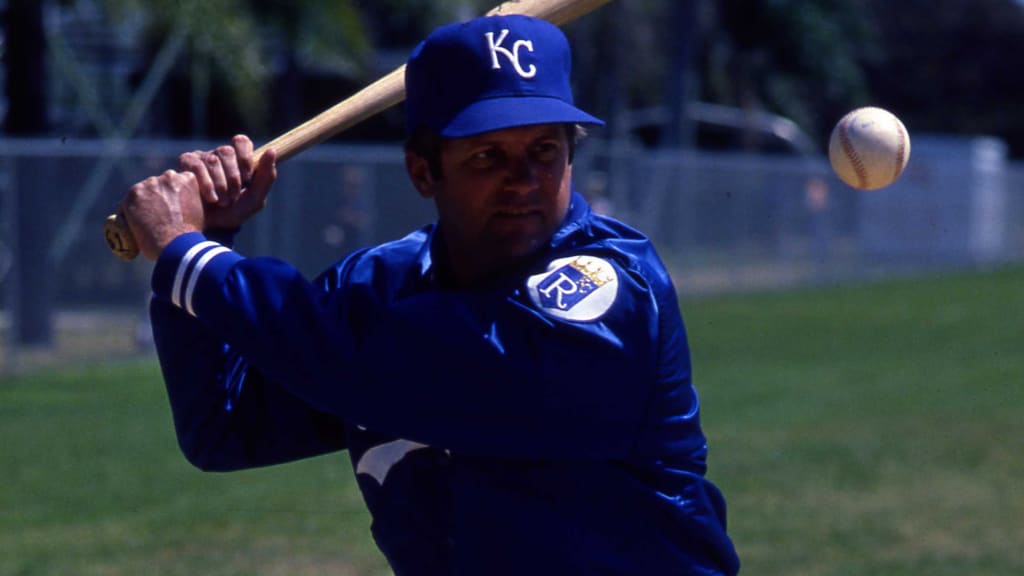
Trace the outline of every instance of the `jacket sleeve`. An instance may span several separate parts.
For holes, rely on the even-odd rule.
[[[199,321],[171,305],[154,298],[150,307],[154,338],[172,412],[179,445],[187,459],[201,470],[221,471],[264,466],[335,451],[346,447],[343,423],[333,415],[313,409],[278,384],[270,380],[236,350],[226,344]]]
[[[276,260],[246,259],[195,234],[177,239],[161,256],[154,274],[155,297],[198,318],[217,335],[239,349],[262,373],[316,409],[361,426],[432,445],[467,452],[511,457],[622,458],[633,448],[647,415],[657,371],[657,304],[642,274],[605,260],[617,278],[612,293],[605,289],[601,315],[583,318],[546,313],[527,286],[483,292],[429,291],[378,306],[371,320],[366,320],[366,302],[357,309],[343,297],[327,298],[290,266]]]

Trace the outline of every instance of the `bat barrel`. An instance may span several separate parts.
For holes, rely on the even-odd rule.
[[[278,162],[284,161],[403,101],[405,97],[404,75],[405,69],[404,65],[355,94],[262,146],[256,151],[257,159],[266,149],[274,149],[277,153]]]

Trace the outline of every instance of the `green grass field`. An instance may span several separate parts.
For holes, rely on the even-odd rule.
[[[711,451],[711,478],[727,492],[731,529],[749,575],[1000,576],[1024,573],[1024,268],[989,273],[902,281],[867,286],[683,301]],[[373,575],[389,573],[368,536],[368,522],[344,454],[267,469],[220,475],[195,472],[178,453],[155,361],[36,373],[0,383],[0,575],[227,575],[260,574]]]

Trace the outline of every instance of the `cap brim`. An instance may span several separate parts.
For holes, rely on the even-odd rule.
[[[464,109],[451,120],[440,132],[441,136],[449,138],[467,137],[491,131],[522,126],[545,124],[568,123],[604,126],[603,121],[557,98],[529,96],[492,98],[475,102]]]

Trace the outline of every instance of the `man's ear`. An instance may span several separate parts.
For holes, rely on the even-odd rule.
[[[427,198],[433,198],[435,187],[437,183],[430,168],[430,164],[426,158],[414,152],[407,150],[405,154],[405,159],[406,169],[410,180],[422,197]]]

